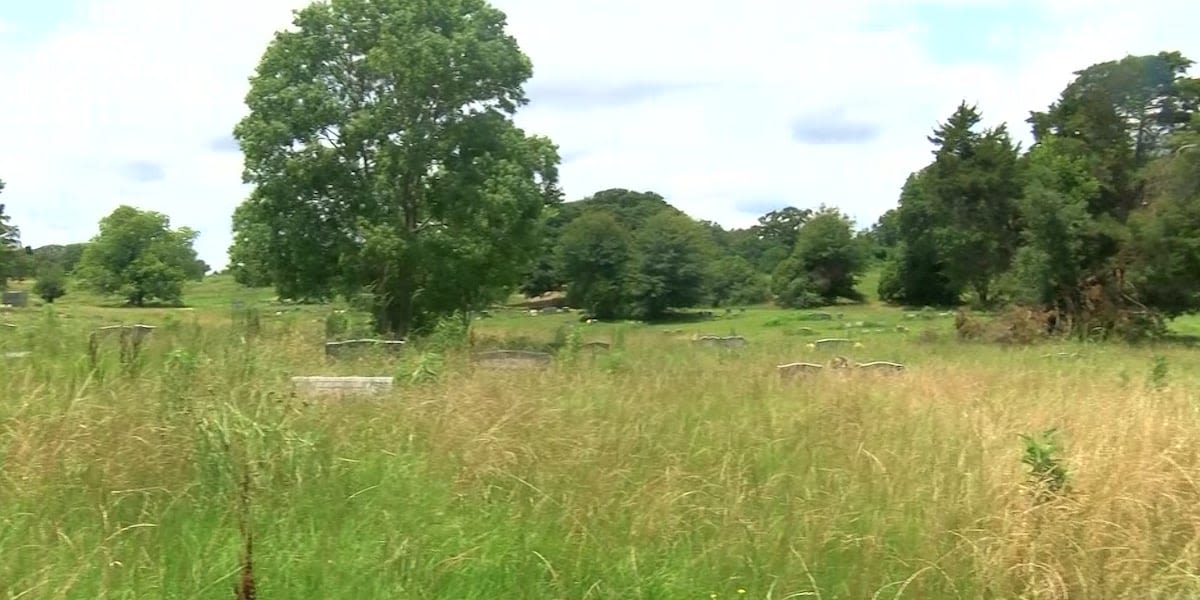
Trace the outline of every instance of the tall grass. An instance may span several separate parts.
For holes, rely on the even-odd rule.
[[[763,330],[739,353],[703,349],[652,328],[629,329],[616,351],[533,372],[475,372],[462,352],[448,351],[435,376],[409,379],[421,356],[326,365],[320,350],[321,322],[276,319],[252,337],[223,325],[175,320],[156,330],[134,369],[121,369],[111,348],[96,372],[86,364],[86,327],[48,315],[21,325],[30,360],[0,362],[0,595],[6,598],[233,598],[243,569],[242,494],[246,492],[257,598],[281,598],[915,598],[1181,598],[1200,589],[1200,417],[1193,388],[1196,358],[1182,350],[1087,347],[1079,360],[1042,359],[1045,350],[1008,350],[953,343],[916,345],[899,336],[871,340],[853,358],[901,360],[910,367],[901,377],[831,372],[791,383],[776,378],[773,365],[806,357],[805,340]],[[1048,502],[1034,500],[1020,436],[1058,427],[1069,486]],[[308,398],[292,393],[287,377],[305,374],[398,375],[394,392],[370,398]],[[1148,385],[1159,354],[1171,364],[1170,386]]]

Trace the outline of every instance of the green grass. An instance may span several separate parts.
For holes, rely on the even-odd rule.
[[[547,341],[567,322],[583,328],[585,339],[621,340],[612,354],[562,361],[538,373],[473,371],[464,352],[451,351],[436,381],[410,383],[420,352],[327,365],[321,349],[324,308],[266,311],[258,337],[231,328],[228,300],[241,294],[266,306],[272,294],[217,279],[191,289],[187,309],[108,309],[68,302],[0,315],[20,325],[0,345],[34,352],[30,359],[0,361],[0,598],[233,598],[241,551],[237,512],[240,477],[250,473],[254,571],[260,598],[918,598],[1180,598],[1199,589],[1200,427],[1196,353],[1183,348],[1056,343],[1012,348],[954,342],[952,319],[868,305],[831,308],[832,321],[802,320],[807,312],[753,307],[703,323],[579,325],[577,314],[539,315],[508,309],[475,323],[476,338],[521,336]],[[1037,506],[1026,492],[1019,436],[1060,427],[1070,488],[1063,498]],[[898,378],[832,371],[791,383],[777,378],[774,365],[799,360],[826,362],[833,354],[806,348],[813,339],[838,336],[858,340],[863,347],[841,351],[856,360],[894,360],[910,367]],[[110,345],[96,373],[86,363],[86,331],[108,321],[157,323],[136,371],[123,372]],[[312,398],[293,394],[287,377],[314,374],[397,375],[397,389],[374,398]],[[698,347],[691,335],[744,334],[750,345],[734,353]],[[1166,357],[1165,389],[1151,386],[1156,355]],[[1078,358],[1043,358],[1057,351],[1079,352]]]

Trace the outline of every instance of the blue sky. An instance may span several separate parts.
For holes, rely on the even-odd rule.
[[[1025,117],[1053,100],[1077,69],[1126,54],[1176,50],[1200,60],[1200,40],[1191,29],[1200,16],[1200,5],[1186,0],[1016,0],[852,0],[837,3],[776,0],[657,0],[493,0],[509,17],[510,29],[534,62],[535,77],[526,87],[533,102],[516,117],[520,126],[555,139],[563,154],[562,185],[571,200],[611,186],[656,191],[695,217],[743,227],[772,207],[838,205],[866,226],[895,204],[903,178],[929,160],[928,131],[962,100],[978,103],[989,125],[1005,120],[1019,137],[1028,140]],[[16,0],[0,3],[0,132],[0,177],[9,185],[0,197],[29,245],[82,241],[95,234],[97,221],[121,203],[166,212],[174,223],[200,230],[197,249],[211,265],[225,266],[231,212],[249,191],[240,181],[241,156],[228,133],[242,115],[246,81],[269,39],[306,0],[210,0],[199,4],[180,0]]]

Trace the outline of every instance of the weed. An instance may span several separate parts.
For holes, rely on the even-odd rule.
[[[1153,365],[1149,377],[1149,384],[1152,389],[1156,391],[1162,391],[1166,389],[1168,385],[1168,361],[1166,356],[1158,355],[1153,358]]]
[[[433,351],[427,351],[421,353],[418,359],[416,367],[409,373],[407,378],[410,383],[415,384],[427,383],[436,381],[441,377],[444,366],[444,360],[441,353]]]
[[[1057,496],[1064,491],[1067,483],[1067,471],[1061,456],[1061,448],[1057,439],[1058,429],[1052,428],[1033,435],[1019,434],[1025,445],[1021,462],[1030,468],[1028,484],[1033,493],[1036,503],[1042,503]]]

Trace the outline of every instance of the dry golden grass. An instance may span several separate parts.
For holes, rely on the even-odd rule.
[[[615,352],[530,372],[473,370],[462,352],[450,352],[438,379],[409,384],[417,357],[326,365],[320,351],[321,325],[299,318],[267,325],[261,337],[248,339],[213,321],[180,322],[156,332],[137,374],[122,374],[110,355],[101,374],[89,374],[77,325],[30,320],[22,326],[62,335],[37,334],[32,361],[2,364],[0,416],[0,594],[10,598],[230,597],[241,570],[237,507],[242,475],[250,473],[255,585],[258,598],[986,598],[1188,598],[1200,593],[1200,417],[1194,392],[1196,357],[1187,350],[1081,346],[1081,359],[1042,359],[1048,348],[1008,349],[948,342],[920,345],[899,334],[873,337],[847,355],[856,360],[900,360],[910,368],[898,377],[834,371],[786,382],[776,376],[774,364],[830,358],[804,350],[807,340],[766,329],[745,333],[752,345],[733,354],[706,349],[650,328],[631,329]],[[1019,435],[1055,427],[1062,431],[1070,488],[1060,498],[1038,505],[1029,496]],[[293,395],[286,379],[293,374],[351,374],[400,376],[392,394],[368,398],[319,399]],[[1168,388],[1156,392],[1147,382],[1155,353],[1168,357]]]

